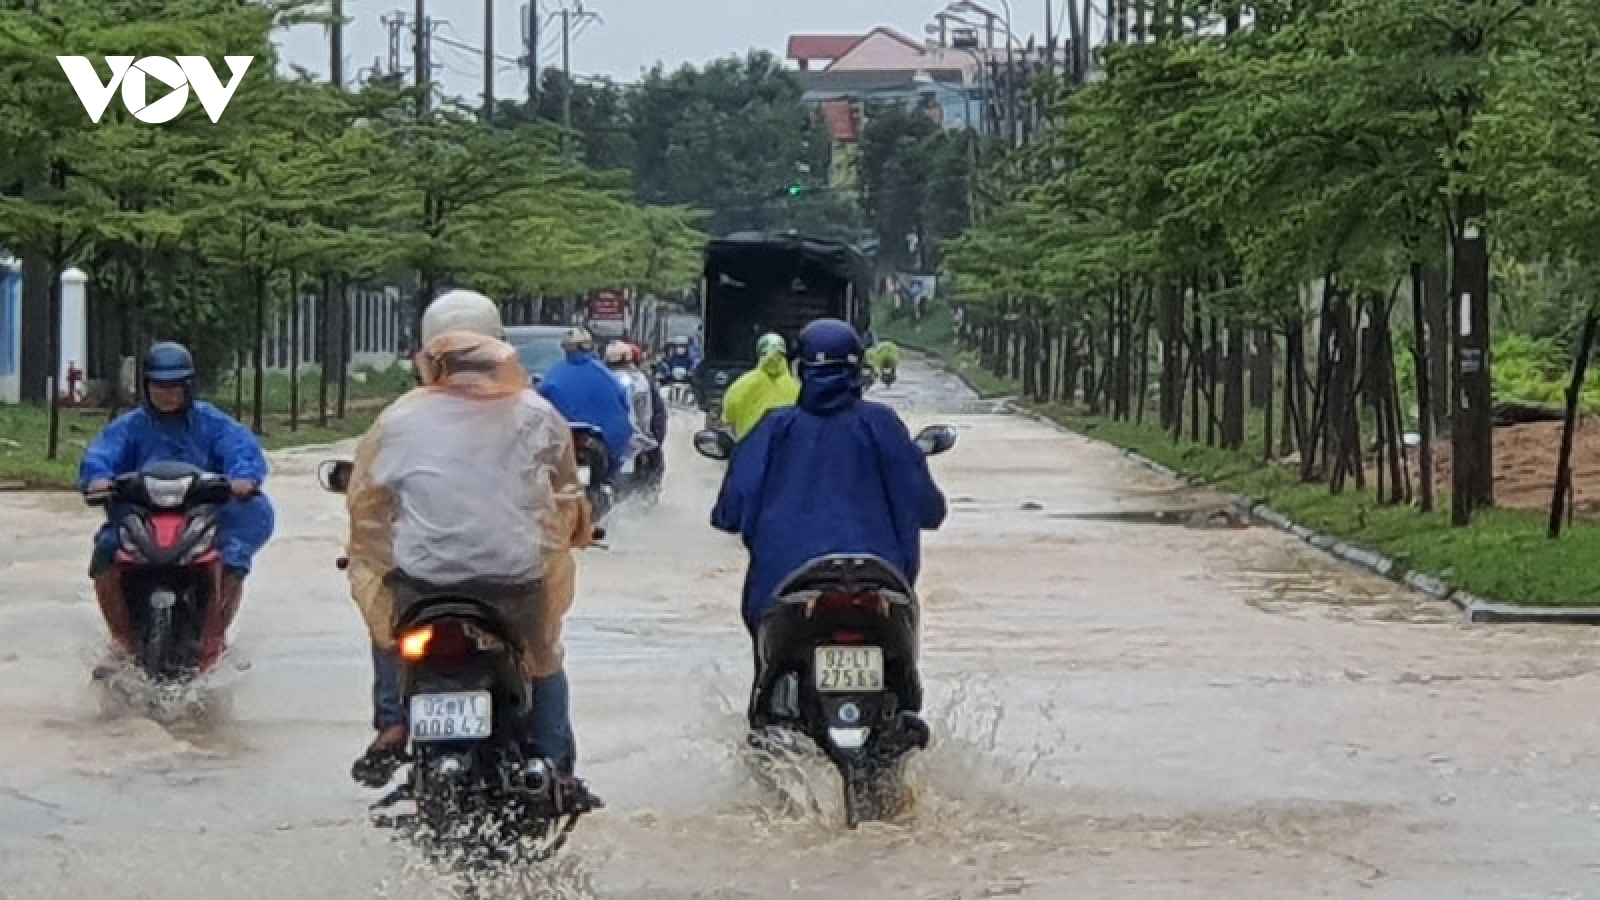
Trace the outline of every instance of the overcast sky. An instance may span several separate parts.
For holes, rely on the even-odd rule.
[[[584,8],[599,14],[602,20],[588,23],[572,42],[573,71],[631,81],[659,60],[671,68],[686,62],[699,63],[760,47],[782,58],[786,39],[792,33],[863,33],[877,25],[890,25],[917,40],[947,0],[587,0]],[[427,0],[427,15],[439,21],[434,62],[444,66],[435,76],[448,92],[475,102],[481,93],[482,63],[476,52],[443,44],[445,39],[478,48],[483,46],[484,0]],[[346,0],[345,69],[349,78],[387,58],[387,30],[380,20],[384,15],[404,11],[409,19],[415,0]],[[504,57],[495,85],[498,96],[522,96],[526,89],[525,75],[513,62],[522,55],[522,0],[493,0],[496,28],[495,53]],[[285,60],[326,78],[329,59],[326,28],[308,27],[289,30],[279,40]],[[1011,0],[1014,32],[1023,43],[1031,33],[1043,40],[1046,0]],[[559,28],[553,25],[545,34],[541,63],[559,66]],[[411,40],[407,32],[401,42],[402,65],[410,68]],[[542,0],[545,13],[560,10],[563,0]],[[987,4],[1001,13],[999,0]]]

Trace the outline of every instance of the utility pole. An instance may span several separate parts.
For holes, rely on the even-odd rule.
[[[397,80],[402,71],[400,60],[401,39],[400,35],[406,24],[406,17],[404,13],[396,12],[391,15],[384,15],[380,20],[386,27],[388,31],[388,53],[386,74],[389,78]]]
[[[414,84],[420,90],[417,102],[417,113],[420,119],[430,107],[431,80],[431,57],[429,44],[430,26],[426,16],[426,0],[415,0],[414,24]]]
[[[330,31],[330,82],[342,91],[344,86],[343,65],[343,0],[332,0],[331,7],[332,21]]]
[[[494,10],[495,0],[484,0],[484,17],[485,25],[483,63],[483,117],[486,124],[491,123],[493,118],[495,62],[494,47]]]
[[[538,0],[531,0],[525,7],[525,16],[523,33],[528,71],[527,93],[530,113],[536,122],[539,117],[540,76],[539,47],[541,18]]]
[[[600,18],[596,13],[585,11],[580,0],[571,8],[563,7],[559,13],[562,25],[561,47],[562,53],[563,88],[562,123],[564,130],[562,141],[564,154],[568,149],[570,144],[570,132],[572,125],[572,109],[573,85],[571,67],[570,49],[573,23],[582,23]]]

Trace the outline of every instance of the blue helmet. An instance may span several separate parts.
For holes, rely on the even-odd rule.
[[[147,381],[169,382],[191,381],[195,373],[193,360],[189,351],[183,345],[173,342],[164,342],[152,345],[145,358],[145,377]]]
[[[192,355],[186,347],[175,342],[164,342],[153,345],[147,352],[144,362],[144,382],[147,388],[151,382],[172,383],[182,383],[186,390],[186,406],[193,401],[193,383],[195,371]],[[148,390],[145,398],[148,402]]]
[[[861,338],[852,326],[843,321],[835,319],[819,319],[806,326],[799,335],[796,351],[796,357],[802,368],[816,368],[832,366],[846,366],[850,368],[860,368],[864,352]]]

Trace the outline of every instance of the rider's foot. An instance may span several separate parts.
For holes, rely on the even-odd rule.
[[[390,782],[400,767],[406,760],[407,728],[401,724],[383,729],[365,752],[352,766],[351,776],[357,783],[370,788],[382,788]]]

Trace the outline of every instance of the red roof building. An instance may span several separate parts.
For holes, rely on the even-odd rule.
[[[809,70],[812,63],[829,63],[842,57],[862,39],[864,35],[793,35],[788,39],[787,50],[787,58],[797,61],[800,70]]]

